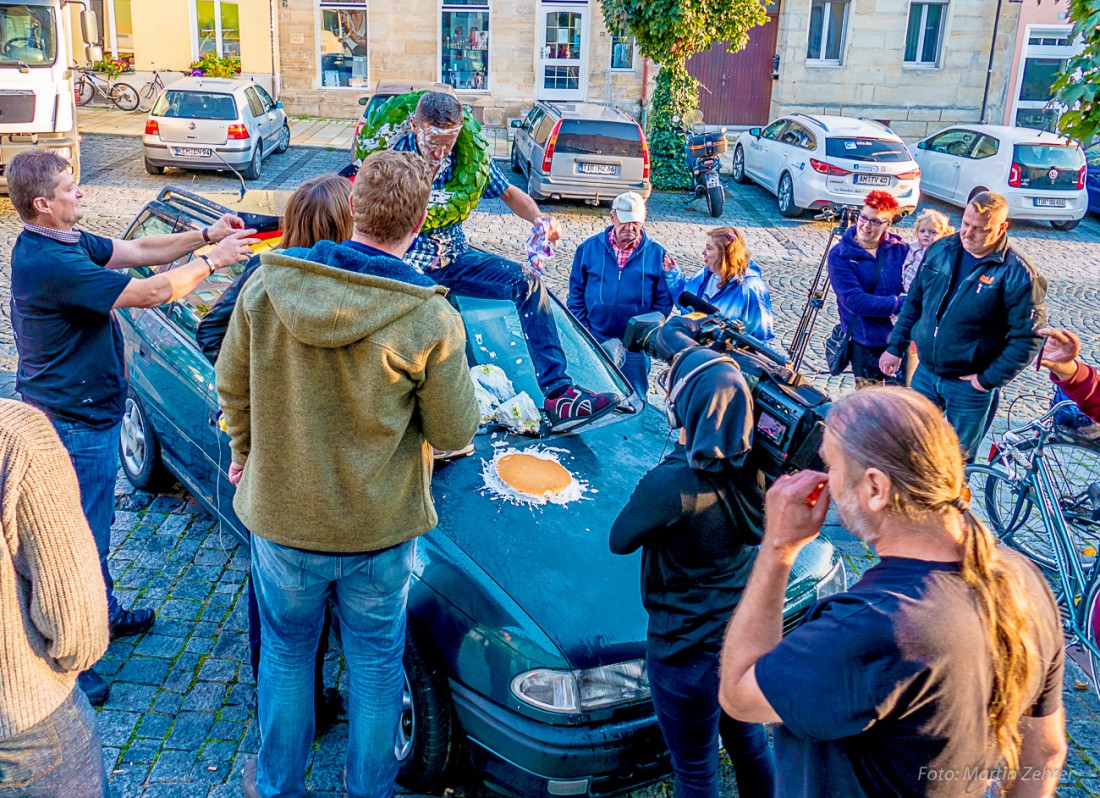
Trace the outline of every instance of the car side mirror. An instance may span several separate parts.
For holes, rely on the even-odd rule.
[[[923,140],[917,143],[917,148],[921,150],[924,150],[928,149],[928,142]]]
[[[755,138],[760,138],[761,134],[761,128],[757,127],[752,127],[754,128],[750,128],[748,132]]]
[[[361,106],[366,106],[369,100],[369,98],[365,96],[359,98],[358,103]]]
[[[519,129],[522,125],[522,120],[517,118],[518,119],[511,119],[509,122],[509,127]]]
[[[274,106],[278,109],[283,109],[284,105],[282,101],[277,101]]]

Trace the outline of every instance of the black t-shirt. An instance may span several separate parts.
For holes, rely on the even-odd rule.
[[[113,241],[82,231],[79,243],[69,244],[25,230],[17,237],[12,254],[11,317],[19,359],[16,388],[25,400],[50,415],[104,429],[119,421],[124,413],[126,390],[121,332],[110,311],[131,278],[129,274],[104,268],[113,253]]]
[[[774,741],[778,766],[779,796],[869,798],[884,796],[985,796],[988,773],[999,761],[987,725],[987,709],[993,685],[989,644],[975,595],[962,579],[958,563],[940,563],[900,558],[884,558],[847,592],[818,601],[802,624],[755,664],[755,675],[761,690],[784,723],[775,727]],[[1040,664],[1029,685],[1028,716],[1045,717],[1061,708],[1064,655],[1058,610],[1045,580],[1029,562],[1002,547],[1001,552],[1021,573],[1038,642]]]
[[[962,282],[977,269],[981,260],[972,255],[964,249],[960,248],[959,259],[954,270],[950,287],[947,295],[949,301]]]
[[[698,645],[719,647],[726,626],[746,584],[754,561],[763,521],[763,487],[760,473],[748,466],[719,472],[700,472],[689,466],[683,447],[677,444],[674,451],[643,477],[613,525],[610,537],[611,550],[625,555],[642,547],[642,598],[649,615],[648,647],[650,655],[667,660]]]

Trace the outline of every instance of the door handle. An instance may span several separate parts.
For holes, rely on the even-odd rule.
[[[149,352],[144,342],[139,343],[138,352],[140,357],[149,358]]]

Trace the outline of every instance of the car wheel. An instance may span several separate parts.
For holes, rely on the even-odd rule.
[[[164,175],[164,167],[152,164],[147,158],[144,161],[144,167],[147,173],[156,176]]]
[[[519,162],[517,149],[514,143],[511,149],[511,168],[514,173],[522,174],[522,167]]]
[[[793,193],[793,182],[789,173],[785,172],[780,179],[777,194],[777,208],[782,216],[790,218],[798,218],[802,213],[802,209],[798,207],[794,204]]]
[[[248,166],[241,173],[244,179],[251,181],[259,179],[262,171],[263,146],[262,141],[258,141],[254,150],[252,159]]]
[[[1060,231],[1070,231],[1078,227],[1081,221],[1080,219],[1074,219],[1072,220],[1051,220],[1050,223],[1053,228]]]
[[[170,485],[171,479],[161,460],[159,440],[137,395],[131,387],[128,392],[120,429],[119,456],[122,469],[128,480],[138,489],[154,491],[158,488]]]
[[[460,735],[446,676],[441,667],[427,657],[410,632],[407,636],[403,660],[404,678],[401,716],[395,743],[395,753],[399,763],[399,780],[403,786],[419,792],[429,791],[438,786],[456,761],[460,743]]]
[[[742,146],[738,145],[735,150],[733,158],[732,173],[733,180],[739,184],[746,184],[751,181],[747,176],[745,170],[745,161],[744,152]]]
[[[542,201],[547,199],[546,195],[540,193],[537,189],[536,173],[532,167],[528,180],[528,185],[527,194],[533,199],[537,201]]]
[[[286,152],[289,148],[291,140],[291,134],[288,122],[284,120],[283,126],[281,130],[278,143],[273,151],[276,154],[281,154]]]

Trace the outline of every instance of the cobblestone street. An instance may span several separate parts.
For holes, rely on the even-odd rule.
[[[249,565],[247,549],[183,491],[157,495],[136,491],[121,476],[117,484],[112,566],[122,604],[155,608],[157,623],[146,635],[114,642],[99,669],[111,683],[111,696],[98,715],[108,772],[116,798],[225,798],[240,796],[241,765],[259,747],[254,712],[254,685],[248,660],[247,603],[244,582]],[[829,234],[826,223],[780,218],[773,197],[756,186],[739,186],[725,180],[733,195],[719,221],[675,194],[654,194],[645,231],[666,246],[689,274],[699,268],[705,231],[719,223],[741,227],[771,289],[779,337],[788,345]],[[1009,231],[1014,243],[1047,276],[1050,322],[1080,333],[1086,362],[1100,363],[1100,220],[1090,215],[1075,232],[1057,232],[1046,224],[1019,222]],[[103,235],[120,236],[143,204],[168,184],[196,190],[235,190],[239,184],[233,176],[172,172],[152,178],[143,171],[140,140],[109,136],[86,136],[82,147],[85,228]],[[1069,662],[1065,693],[1070,751],[1060,797],[1100,796],[1100,704],[1078,665]],[[264,177],[249,188],[290,191],[307,178],[345,166],[346,150],[294,148],[264,161]],[[564,242],[548,270],[547,282],[563,298],[575,246],[607,224],[607,207],[548,203],[543,207],[561,218]],[[21,226],[6,196],[0,203],[0,395],[13,396],[16,360],[8,314],[11,248]],[[472,243],[519,260],[529,228],[498,200],[487,201],[465,226]],[[340,796],[348,726],[343,721],[314,745],[307,785],[320,796]],[[1048,405],[1050,390],[1044,374],[1030,370],[1005,390],[997,427],[1002,429],[1008,408],[1016,421],[1029,417]],[[850,581],[875,561],[864,546],[834,524],[826,530],[849,564]],[[831,297],[817,324],[807,363],[811,372],[823,367],[823,337],[837,320]],[[325,681],[346,690],[338,652],[328,654]],[[817,377],[812,379],[834,396],[851,389],[850,378]],[[657,785],[635,796],[671,796],[671,785]],[[948,213],[957,225],[961,210],[932,202],[931,206]],[[447,794],[469,797],[475,790],[457,783]],[[736,795],[727,772],[723,795]],[[910,219],[898,226],[911,239]]]

